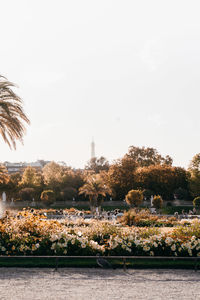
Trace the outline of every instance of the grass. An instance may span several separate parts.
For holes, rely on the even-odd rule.
[[[179,212],[177,213],[181,214],[183,209],[185,212],[189,212],[188,211],[193,209],[192,203],[191,206],[169,206],[162,208],[161,213],[163,214],[167,214],[171,215],[169,214],[173,215],[175,212]]]
[[[195,261],[183,260],[174,261],[170,259],[171,260],[164,260],[160,261],[159,259],[136,259],[132,260],[130,259],[126,259],[126,268],[140,268],[144,269],[149,268],[171,268],[178,269],[176,268],[183,269],[195,269]],[[27,258],[20,258],[10,257],[8,258],[0,258],[0,267],[21,267],[32,268],[36,267],[49,268],[56,268],[56,258],[31,258],[25,257]],[[84,259],[78,258],[74,259],[66,258],[59,258],[59,259],[57,264],[58,268],[66,267],[83,268],[93,267],[98,267],[97,263],[95,258],[89,259]],[[111,259],[109,260],[113,267],[118,268],[123,268],[124,266],[122,259]]]

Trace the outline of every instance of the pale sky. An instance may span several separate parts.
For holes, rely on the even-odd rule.
[[[138,146],[154,147],[163,155],[169,154],[174,160],[175,165],[186,167],[194,155],[200,152],[200,19],[200,1],[175,1],[133,0],[128,1],[92,0],[53,0],[1,0],[0,26],[1,30],[0,55],[0,73],[19,86],[16,91],[24,100],[24,109],[31,121],[31,125],[27,127],[27,133],[24,139],[24,146],[18,144],[16,151],[11,151],[1,138],[1,161],[34,161],[38,159],[63,161],[74,167],[83,167],[90,158],[90,145],[93,136],[96,144],[96,156],[104,156],[111,161],[123,156],[131,145]]]

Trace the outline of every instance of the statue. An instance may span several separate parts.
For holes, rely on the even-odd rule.
[[[150,199],[151,207],[153,207],[153,200],[154,198],[152,194]]]
[[[14,206],[14,198],[12,196],[11,200],[11,204],[9,205]]]
[[[2,194],[2,201],[5,202],[6,202],[6,193],[4,191]]]

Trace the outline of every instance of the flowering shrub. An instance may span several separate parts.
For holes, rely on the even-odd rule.
[[[29,212],[24,211],[12,216],[7,216],[0,221],[0,255],[95,255],[98,253],[105,255],[123,255],[168,256],[200,256],[200,222],[197,220],[191,221],[189,226],[184,227],[183,225],[169,230],[167,232],[157,228],[143,228],[123,226],[119,224],[114,225],[111,221],[86,220],[80,219],[74,221],[66,219],[61,221],[53,220],[46,220],[44,216],[39,216]]]
[[[168,218],[155,216],[155,215],[150,214],[149,210],[143,209],[139,211],[134,210],[136,209],[132,209],[124,213],[124,215],[120,218],[120,222],[124,225],[128,225],[131,226],[133,225],[141,227],[149,226],[160,227],[172,227],[178,224],[176,218],[172,217]]]

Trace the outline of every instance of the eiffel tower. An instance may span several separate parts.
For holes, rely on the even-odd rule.
[[[91,159],[95,158],[95,145],[94,140],[92,137],[91,150]]]

